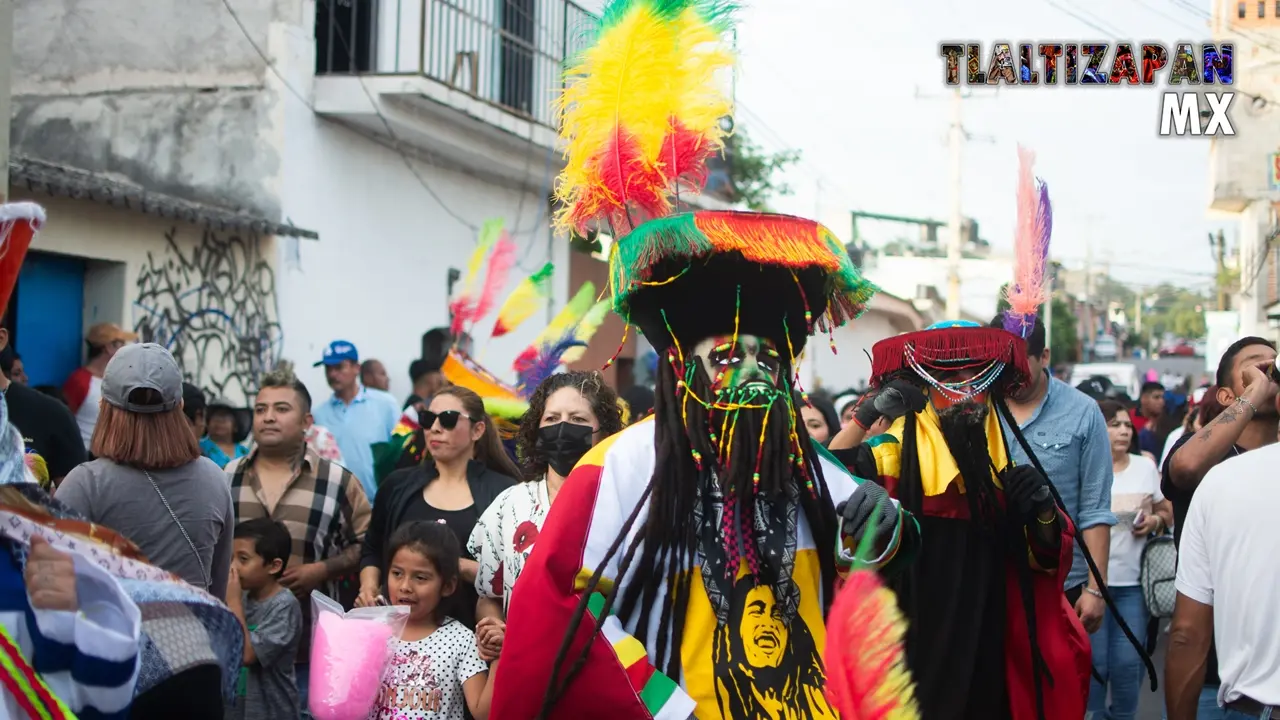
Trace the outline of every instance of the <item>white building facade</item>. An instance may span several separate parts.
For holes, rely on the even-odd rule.
[[[1235,97],[1231,117],[1236,135],[1210,140],[1210,209],[1212,216],[1236,219],[1239,230],[1238,265],[1240,285],[1232,307],[1239,315],[1238,335],[1260,335],[1280,340],[1280,305],[1276,304],[1275,265],[1280,234],[1280,7],[1270,2],[1219,0],[1214,5],[1213,29],[1215,40],[1234,43]]]
[[[565,0],[426,0],[422,3],[352,0],[229,0],[192,0],[124,14],[109,0],[48,0],[16,3],[12,139],[15,160],[36,169],[13,177],[13,193],[46,203],[51,221],[33,247],[34,270],[19,282],[16,345],[51,385],[78,363],[75,335],[96,322],[117,322],[175,350],[189,378],[213,394],[247,400],[257,375],[281,359],[293,360],[315,396],[327,394],[322,372],[311,367],[327,343],[341,337],[386,364],[397,397],[409,393],[408,363],[419,356],[421,334],[448,321],[448,289],[468,263],[481,224],[502,217],[519,250],[508,288],[549,260],[558,266],[549,314],[566,299],[569,289],[569,243],[551,235],[549,194],[560,165],[551,111],[563,57],[594,20],[586,9]],[[537,316],[521,330],[487,345],[488,326],[473,331],[486,363],[500,372],[541,327]],[[79,313],[73,318],[39,301],[57,288],[78,293]],[[42,170],[53,179],[28,181]]]

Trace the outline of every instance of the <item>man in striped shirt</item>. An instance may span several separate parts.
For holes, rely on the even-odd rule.
[[[316,588],[336,599],[337,580],[357,569],[361,544],[371,517],[371,506],[359,481],[344,467],[322,458],[305,443],[305,434],[312,421],[310,394],[289,368],[284,368],[265,375],[254,403],[254,451],[227,465],[237,522],[264,517],[283,523],[292,536],[292,553],[280,582],[294,592],[301,602],[304,622],[296,669],[301,701],[306,706],[311,615],[310,592]]]

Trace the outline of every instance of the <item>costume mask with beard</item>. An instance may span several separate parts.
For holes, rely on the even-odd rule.
[[[795,617],[800,593],[792,578],[797,517],[803,511],[818,547],[834,546],[834,508],[809,448],[809,440],[792,404],[791,367],[771,340],[748,334],[713,335],[689,344],[686,353],[679,347],[669,348],[657,374],[655,417],[656,468],[650,485],[650,518],[623,554],[623,567],[635,563],[636,578],[650,578],[629,584],[618,601],[618,616],[626,623],[635,617],[638,635],[645,637],[654,618],[659,624],[657,655],[666,675],[680,677],[678,638],[682,636],[683,617],[695,573],[681,572],[702,557],[700,578],[720,622],[728,620],[733,584],[743,563],[759,585],[772,586],[785,622]],[[823,555],[824,579],[834,578],[833,560]],[[657,596],[660,583],[672,588],[660,602]]]

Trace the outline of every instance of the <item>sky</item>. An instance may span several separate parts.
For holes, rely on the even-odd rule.
[[[845,0],[752,0],[743,10],[738,30],[739,68],[735,86],[738,125],[768,150],[800,149],[803,161],[785,175],[795,195],[774,200],[774,210],[819,218],[845,240],[850,234],[850,209],[947,220],[950,207],[949,153],[946,142],[951,110],[939,46],[942,41],[982,41],[986,65],[991,42],[1116,41],[1059,8],[1115,29],[1125,41],[1202,42],[1211,39],[1207,21],[1188,6],[1209,10],[1208,0],[928,0],[874,3]],[[1018,143],[1036,151],[1036,173],[1048,183],[1055,211],[1051,255],[1072,268],[1083,267],[1091,245],[1094,264],[1108,265],[1113,278],[1148,286],[1167,281],[1184,287],[1209,288],[1213,264],[1206,235],[1223,226],[1230,244],[1235,225],[1209,217],[1208,138],[1159,138],[1159,96],[1167,87],[1155,86],[975,88],[963,104],[964,126],[977,138],[964,145],[962,207],[998,251],[1012,248]],[[917,232],[911,227],[862,221],[858,228],[874,244]]]

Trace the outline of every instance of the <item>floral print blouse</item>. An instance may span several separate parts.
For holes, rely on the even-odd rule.
[[[513,587],[530,555],[551,504],[549,500],[546,479],[521,483],[503,490],[482,515],[468,540],[468,551],[477,560],[479,567],[476,578],[476,589],[480,596],[501,599],[505,613],[509,603]]]

